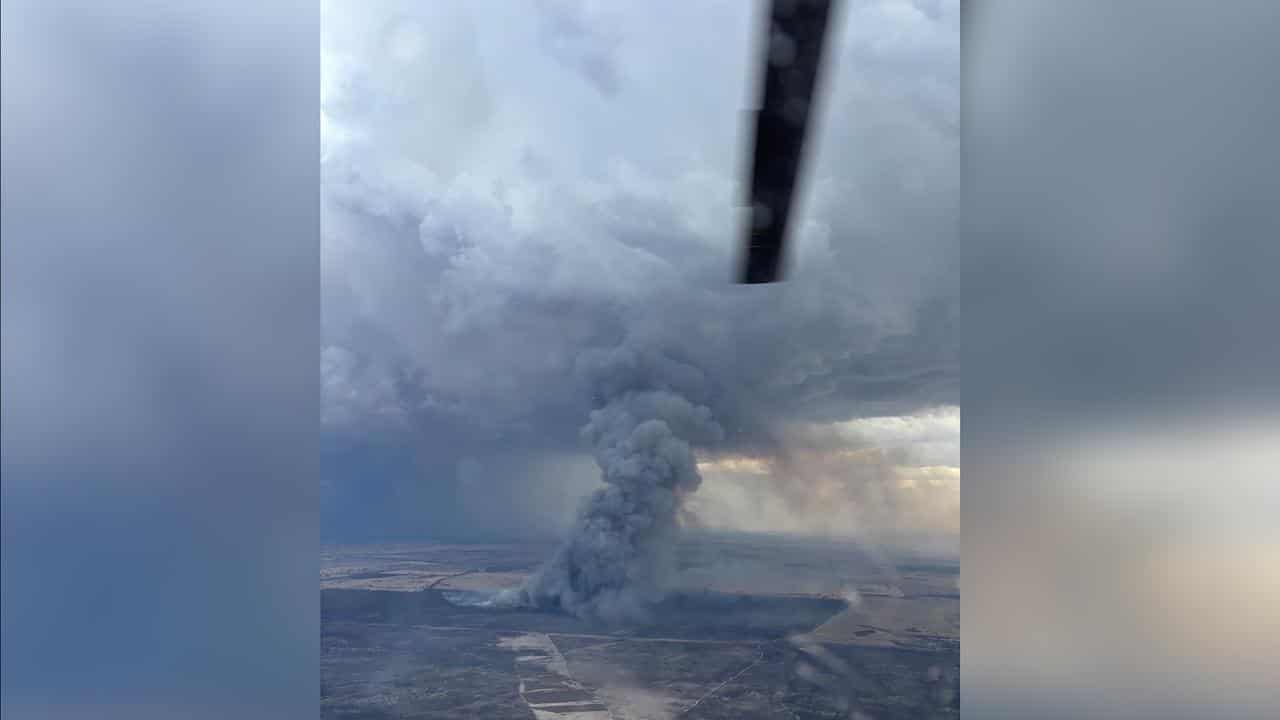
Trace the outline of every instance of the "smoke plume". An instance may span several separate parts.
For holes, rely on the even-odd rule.
[[[661,594],[684,499],[699,488],[701,480],[693,450],[694,445],[720,442],[724,433],[707,406],[695,404],[673,388],[702,385],[699,371],[663,356],[624,349],[610,353],[584,355],[579,370],[591,376],[601,405],[591,413],[581,435],[591,446],[605,484],[584,501],[568,538],[550,561],[518,591],[518,603],[543,608],[557,608],[579,615],[608,620],[636,617]]]
[[[564,548],[523,592],[544,605],[601,610],[661,586],[662,553],[682,515],[741,530],[742,513],[713,512],[728,493],[766,529],[780,513],[755,514],[755,497],[773,497],[794,529],[814,528],[812,511],[821,510],[826,529],[850,526],[831,498],[814,502],[807,477],[861,500],[858,484],[825,480],[840,471],[837,452],[866,446],[838,436],[819,462],[772,463],[757,484],[781,475],[778,492],[748,494],[718,473],[693,494],[700,480],[681,442],[703,462],[729,456],[773,460],[792,450],[794,430],[959,404],[955,225],[959,196],[959,4],[853,2],[833,43],[828,123],[817,133],[789,259],[789,283],[748,288],[730,283],[738,239],[744,103],[755,103],[751,47],[758,27],[747,3],[611,4],[602,12],[559,3],[495,7],[387,2],[326,5],[322,51],[322,327],[326,447],[336,448],[322,505],[326,539],[356,543],[391,536],[440,539],[502,537],[571,524]],[[578,457],[593,450],[605,481],[573,520],[574,501],[545,504],[595,486],[589,459],[548,480],[547,458]],[[870,481],[896,492],[899,479],[846,461]],[[902,506],[885,501],[875,520],[892,523]],[[690,103],[659,103],[674,89]],[[585,442],[574,433],[589,420]]]

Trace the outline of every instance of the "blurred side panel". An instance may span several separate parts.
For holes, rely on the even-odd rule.
[[[971,0],[964,6],[964,289],[963,712],[969,718],[1273,718],[1280,703],[1280,384],[1280,180],[1280,42],[1280,3],[1249,0],[1228,2]]]
[[[318,9],[313,3],[4,1],[0,21],[2,206],[3,440],[2,689],[4,718],[313,718],[318,711],[316,431],[318,412]]]

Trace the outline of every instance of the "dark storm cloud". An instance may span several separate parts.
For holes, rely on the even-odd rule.
[[[826,121],[819,125],[807,203],[799,216],[791,282],[771,287],[731,286],[738,227],[741,112],[752,92],[750,63],[756,29],[750,6],[724,3],[610,9],[608,19],[554,3],[497,11],[485,5],[415,23],[412,4],[326,9],[322,218],[325,412],[333,432],[362,434],[395,420],[423,453],[447,457],[515,446],[554,452],[584,449],[577,436],[598,391],[574,369],[585,352],[618,352],[673,362],[647,379],[709,408],[726,433],[721,449],[767,448],[789,424],[901,412],[957,401],[955,231],[958,184],[958,10],[952,2],[926,13],[906,3],[851,3],[835,44]],[[595,48],[608,36],[622,49],[608,57],[618,82],[604,104],[570,72],[535,20],[551,12],[555,31]],[[403,129],[403,118],[452,112],[474,92],[457,77],[475,78],[487,93],[484,143],[473,142],[470,122],[434,119],[430,138]],[[442,62],[439,48],[385,60],[384,27],[409,24],[421,29],[420,48],[449,47],[451,22],[474,30],[474,42]]]
[[[892,32],[890,43],[844,31],[815,167],[812,200],[797,242],[795,281],[778,287],[744,288],[729,284],[736,224],[736,117],[749,86],[748,57],[754,30],[748,9],[716,4],[701,25],[656,32],[652,22],[636,22],[625,40],[684,69],[679,77],[662,77],[672,111],[648,104],[643,91],[622,87],[608,108],[564,108],[575,96],[562,75],[540,66],[538,38],[496,29],[482,8],[469,21],[481,50],[458,66],[415,65],[415,75],[400,77],[386,67],[378,86],[432,85],[436,76],[472,74],[521,114],[493,117],[486,149],[476,150],[457,173],[423,155],[395,158],[401,138],[388,131],[378,100],[356,109],[354,97],[369,97],[369,87],[336,86],[324,103],[344,108],[325,138],[325,342],[342,363],[326,363],[327,409],[374,398],[395,406],[429,404],[477,427],[527,425],[535,433],[585,410],[590,394],[570,370],[582,351],[612,346],[664,353],[699,369],[706,387],[698,390],[725,424],[732,442],[759,442],[774,423],[884,413],[956,401],[955,286],[945,264],[955,256],[956,146],[956,13],[923,13],[909,5],[856,4],[845,13],[851,29],[865,23]],[[361,77],[367,58],[334,52],[334,77]],[[412,376],[417,396],[389,392],[395,374]],[[374,47],[377,40],[344,37],[332,45]],[[725,36],[722,44],[704,44],[715,19]],[[510,52],[501,59],[483,52],[498,42]],[[543,158],[536,173],[523,161],[531,151]],[[567,25],[583,32],[587,16],[578,12]],[[451,105],[453,95],[434,95],[433,105]],[[688,96],[714,99],[680,109]],[[647,152],[657,142],[668,143],[663,155]]]

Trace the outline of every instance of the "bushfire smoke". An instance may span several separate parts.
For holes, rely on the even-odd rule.
[[[593,411],[581,435],[591,446],[605,485],[584,501],[568,538],[548,564],[526,582],[513,601],[537,607],[552,608],[608,620],[635,617],[660,596],[684,498],[698,489],[701,479],[692,447],[721,441],[724,433],[708,407],[695,404],[672,388],[701,378],[696,369],[661,356],[625,351],[585,355],[578,369],[591,376],[596,393],[602,405]]]
[[[839,453],[873,444],[838,433],[829,444],[810,435],[858,418],[903,416],[959,402],[955,212],[958,202],[958,5],[852,2],[833,41],[828,123],[817,132],[786,283],[763,288],[732,285],[742,165],[741,109],[756,101],[750,57],[757,27],[746,3],[590,6],[544,2],[510,7],[390,1],[326,6],[322,43],[322,296],[325,449],[322,528],[330,541],[365,542],[386,538],[511,539],[558,529],[565,544],[519,592],[529,604],[608,614],[659,592],[674,531],[691,516],[715,529],[860,531],[915,517],[920,493],[898,492],[899,475],[873,472]],[[716,470],[701,483],[693,454],[705,463],[736,456],[770,461],[748,488]],[[873,501],[876,509],[854,516],[837,510]],[[935,464],[886,456],[879,466]],[[831,491],[817,501],[810,480]],[[574,499],[595,491],[574,516]],[[890,492],[862,492],[867,482]]]

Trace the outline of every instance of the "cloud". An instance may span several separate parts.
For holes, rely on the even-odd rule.
[[[930,466],[960,466],[960,410],[958,405],[927,409],[910,415],[861,418],[837,424],[839,434],[853,442],[869,442],[889,453],[901,457],[906,464]]]
[[[558,61],[576,70],[603,95],[611,96],[617,93],[620,81],[616,48],[618,41],[618,30],[607,25],[608,20],[601,18],[606,8],[602,3],[576,2],[572,0],[542,0],[536,4],[541,17],[540,37],[547,52]]]
[[[703,489],[691,501],[690,511],[699,525],[716,529],[826,535],[917,547],[925,539],[933,550],[957,551],[960,514],[959,409],[955,406],[927,410],[905,416],[866,418],[838,423],[798,425],[785,429],[767,456],[728,455],[709,458],[699,465],[705,479]]]
[[[583,450],[575,432],[586,420],[593,389],[574,368],[585,352],[622,351],[670,358],[698,377],[691,401],[708,406],[725,431],[724,447],[752,452],[776,445],[787,427],[897,414],[957,402],[955,229],[958,182],[958,18],[953,3],[931,4],[903,17],[879,3],[854,3],[835,44],[827,116],[815,140],[812,182],[800,215],[789,283],[763,288],[730,285],[737,245],[742,110],[754,91],[750,63],[756,28],[751,7],[734,2],[623,7],[569,4],[433,6],[387,3],[325,6],[322,45],[322,287],[326,417],[332,432],[370,434],[392,417],[403,417],[420,452],[456,455],[459,442],[481,455],[485,444],[560,452]],[[858,36],[857,21],[871,15],[893,24],[896,41],[878,45]]]

